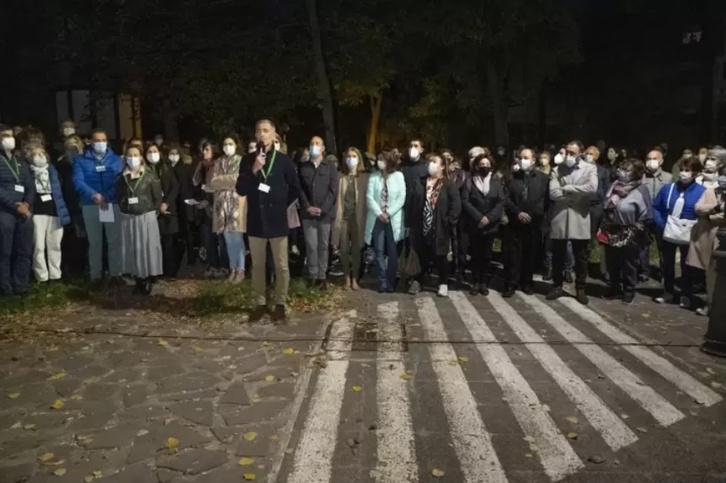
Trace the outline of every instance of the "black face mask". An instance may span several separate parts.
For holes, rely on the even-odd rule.
[[[491,172],[491,168],[489,167],[479,167],[477,171],[481,176],[486,176]]]

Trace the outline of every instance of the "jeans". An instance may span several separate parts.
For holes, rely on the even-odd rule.
[[[212,231],[211,218],[208,221],[201,225],[200,229],[201,245],[205,248],[206,254],[206,262],[210,268],[217,269],[225,268],[229,266],[229,260],[226,248],[226,244],[223,237]]]
[[[545,267],[547,270],[551,270],[553,266],[553,261],[552,240],[548,234],[545,238]],[[566,256],[564,266],[564,270],[567,272],[572,272],[574,265],[574,256],[572,244],[568,242],[567,247]]]
[[[269,243],[274,260],[275,272],[275,305],[285,305],[288,294],[290,279],[290,275],[288,261],[288,236],[282,237],[269,239],[263,238],[249,237],[250,250],[252,261],[252,284],[255,295],[255,299],[257,306],[266,305],[266,292],[267,288],[266,279],[266,270],[267,248]]]
[[[39,282],[45,282],[49,280],[60,280],[62,275],[61,270],[61,246],[64,230],[57,216],[39,215],[34,215],[32,219],[35,228],[34,237],[35,246],[33,260],[33,268],[35,279]]]
[[[227,232],[223,233],[229,259],[229,269],[245,270],[246,249],[244,241],[244,234],[240,232]]]
[[[101,223],[99,217],[100,207],[96,205],[82,205],[82,213],[89,244],[89,255],[90,277],[92,281],[100,280],[103,272],[103,250],[104,232],[106,237],[107,252],[109,273],[112,277],[120,276],[122,271],[121,242],[121,213],[118,205],[114,203],[114,223]]]
[[[372,233],[372,241],[374,248],[376,258],[378,273],[379,289],[387,291],[393,291],[396,285],[397,263],[398,256],[396,243],[394,239],[392,228],[390,223],[384,223],[378,219],[375,222]],[[386,255],[388,259],[386,264]]]
[[[309,275],[312,280],[325,280],[327,273],[329,258],[329,248],[331,228],[331,222],[325,222],[318,220],[310,220],[306,219],[302,221],[306,246],[307,265],[309,271]]]
[[[553,283],[554,287],[561,288],[564,282],[564,275],[568,245],[571,243],[574,257],[574,267],[576,279],[575,283],[576,289],[581,290],[586,289],[589,264],[590,250],[590,240],[576,240],[552,239],[553,266]]]
[[[0,292],[7,295],[28,293],[33,250],[34,225],[32,220],[28,220],[15,214],[0,210]]]
[[[605,245],[605,250],[607,258],[610,288],[615,292],[622,292],[626,296],[634,296],[638,280],[638,273],[640,266],[640,255],[642,251],[642,247],[635,244],[617,248]]]

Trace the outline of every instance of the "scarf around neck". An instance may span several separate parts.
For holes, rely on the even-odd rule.
[[[51,186],[49,173],[47,165],[41,168],[30,164],[30,168],[33,173],[36,189],[37,194],[47,194],[51,193]]]
[[[473,176],[473,181],[475,185],[480,192],[486,196],[489,193],[492,173],[490,172],[486,177],[482,177],[478,175]]]
[[[616,208],[620,201],[628,196],[628,194],[641,183],[633,181],[626,183],[620,181],[616,181],[611,187],[611,191],[606,203],[606,208],[611,210]]]

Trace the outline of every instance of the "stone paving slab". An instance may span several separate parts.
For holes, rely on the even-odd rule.
[[[280,452],[279,433],[287,420],[306,359],[303,355],[319,345],[328,321],[322,317],[313,317],[284,326],[231,326],[206,331],[191,327],[149,327],[146,320],[131,312],[123,315],[109,311],[107,319],[96,314],[90,319],[48,321],[45,327],[95,327],[94,332],[42,335],[28,341],[0,341],[0,483],[83,482],[87,478],[104,483],[131,483],[186,482],[223,483],[243,481],[243,473],[256,473],[256,481],[263,481],[274,450]],[[244,468],[238,463],[241,456],[254,457],[256,465]],[[253,440],[244,439],[249,433],[257,433]],[[303,342],[289,340],[298,336]],[[126,334],[108,333],[123,330]]]

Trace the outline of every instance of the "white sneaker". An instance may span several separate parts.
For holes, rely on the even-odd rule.
[[[448,285],[444,284],[440,285],[439,284],[438,294],[436,294],[440,297],[448,297]]]
[[[688,297],[683,297],[683,295],[680,299],[680,307],[684,309],[690,309],[691,307],[691,299]]]
[[[708,317],[709,315],[708,307],[703,307],[696,310],[696,313],[701,316]]]

